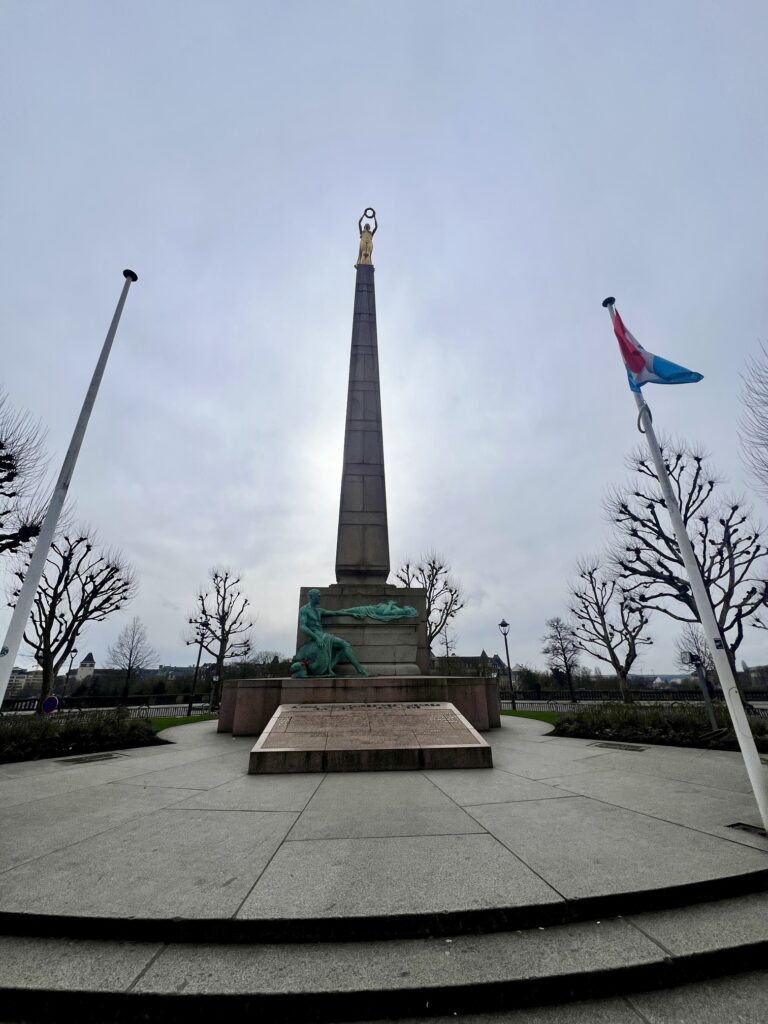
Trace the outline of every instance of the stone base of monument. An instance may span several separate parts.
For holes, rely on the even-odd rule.
[[[267,678],[224,681],[217,731],[243,736],[260,735],[280,705],[289,704],[354,704],[420,702],[446,702],[454,705],[479,733],[501,726],[497,680],[491,678],[431,676],[397,677],[376,676],[371,677],[313,678]]]
[[[250,753],[249,774],[487,768],[492,768],[492,749],[452,704],[446,702],[378,703],[368,704],[284,704],[279,707]]]

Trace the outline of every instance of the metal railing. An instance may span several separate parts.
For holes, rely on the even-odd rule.
[[[567,712],[577,711],[584,705],[574,704],[569,701],[535,700],[527,700],[516,697],[515,702],[515,710],[524,711],[542,711]],[[513,703],[510,696],[509,700],[501,694],[500,699],[500,704],[501,710],[513,710]]]
[[[132,695],[127,703],[123,704],[119,697],[72,697],[60,698],[59,708],[54,714],[77,714],[112,713],[118,709],[122,709],[132,718],[187,717],[209,713],[208,693],[196,695],[180,695],[170,704],[168,695]],[[23,714],[33,713],[38,710],[39,698],[32,697],[5,701],[2,706],[2,715],[18,713]]]
[[[583,690],[575,689],[573,698],[569,690],[543,690],[538,695],[535,690],[515,691],[516,702],[525,701],[532,702],[537,706],[551,702],[567,702],[570,706],[574,698],[576,702],[621,702],[623,698],[619,691],[599,690]],[[649,690],[631,689],[631,695],[634,702],[664,703],[703,702],[701,689],[681,690]],[[747,702],[768,701],[768,691],[746,689],[744,693]],[[507,688],[500,688],[499,697],[501,701],[512,701],[512,692]],[[722,691],[715,688],[712,695],[714,700],[723,700]]]

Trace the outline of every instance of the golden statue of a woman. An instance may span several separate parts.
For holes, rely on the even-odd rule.
[[[372,261],[373,237],[378,227],[374,208],[366,208],[359,222],[360,241],[358,257],[356,265],[372,265]],[[373,229],[369,223],[363,223],[364,219],[366,221],[373,221]]]

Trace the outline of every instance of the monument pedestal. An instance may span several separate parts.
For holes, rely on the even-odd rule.
[[[452,704],[478,732],[501,727],[497,680],[491,678],[423,676],[405,677],[355,677],[295,679],[291,678],[224,680],[218,727],[218,732],[230,732],[234,735],[260,735],[281,704],[356,704],[422,702],[444,702]]]
[[[451,703],[442,702],[346,704],[325,703],[280,705],[250,753],[249,774],[351,771],[411,770],[492,767],[492,749]]]

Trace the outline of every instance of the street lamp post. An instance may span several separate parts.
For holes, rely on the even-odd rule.
[[[73,667],[73,663],[78,653],[78,649],[73,648],[70,654],[69,668],[66,674],[62,694],[62,700],[66,695],[69,688],[69,682]]]
[[[508,635],[510,626],[503,618],[499,624],[499,628],[504,638],[508,675],[512,704],[512,709],[516,711],[516,704],[515,693],[512,680],[512,673],[508,645]]]

